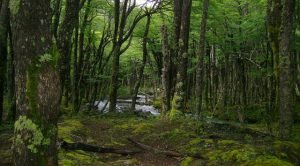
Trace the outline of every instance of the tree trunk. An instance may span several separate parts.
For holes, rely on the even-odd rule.
[[[163,59],[162,78],[162,89],[163,93],[162,112],[162,118],[164,118],[169,110],[170,110],[170,89],[171,91],[170,82],[170,61],[170,57],[168,41],[168,36],[167,27],[166,25],[162,25],[161,29],[162,37],[162,47]]]
[[[7,71],[8,73],[8,78],[7,82],[8,88],[8,97],[10,105],[9,112],[7,118],[7,120],[11,121],[15,121],[16,117],[16,104],[15,87],[15,74],[14,55],[12,39],[11,25],[9,25],[8,33],[9,37],[9,56],[8,65],[9,67]]]
[[[75,90],[78,91],[74,97],[78,99],[75,99],[76,103],[73,103],[74,105],[75,112],[78,112],[80,108],[81,104],[81,97],[84,95],[81,93],[82,89],[81,85],[83,74],[84,55],[85,54],[84,50],[84,46],[85,30],[87,26],[88,18],[88,16],[90,12],[90,8],[91,0],[88,0],[87,5],[84,16],[81,28],[80,27],[79,44],[79,52],[78,63],[77,60],[74,62],[77,62],[76,69],[77,67],[76,73],[74,73],[76,76],[74,80]]]
[[[144,73],[144,69],[147,62],[148,53],[147,44],[148,40],[148,36],[150,25],[151,19],[151,15],[147,15],[147,20],[145,29],[143,37],[143,58],[141,66],[139,69],[138,74],[138,79],[135,84],[134,87],[133,93],[132,100],[131,110],[133,111],[135,110],[135,106],[137,97],[141,82],[142,82],[143,77]]]
[[[177,76],[176,89],[174,101],[174,108],[177,110],[183,111],[183,113],[186,109],[186,101],[187,99],[186,94],[187,88],[186,90],[187,84],[187,74],[188,54],[189,39],[190,23],[190,16],[191,12],[192,0],[185,0],[182,6],[181,20],[180,29],[179,49],[179,53],[177,59],[177,65],[178,71]]]
[[[15,58],[16,102],[17,113],[19,117],[15,124],[13,155],[14,165],[37,166],[43,165],[52,166],[58,165],[56,148],[57,126],[58,113],[59,109],[60,87],[59,75],[56,69],[57,63],[56,59],[58,55],[52,44],[52,39],[53,35],[51,31],[51,26],[52,14],[49,0],[20,0],[17,7],[11,8],[12,20],[13,46]]]
[[[279,102],[280,124],[280,134],[281,138],[286,139],[290,136],[293,123],[292,113],[293,107],[294,81],[293,83],[292,69],[293,51],[293,27],[294,17],[295,5],[294,0],[284,0],[283,5],[282,22],[280,35],[279,52],[280,63],[279,64],[279,69],[280,73],[279,78]]]
[[[203,3],[203,11],[201,23],[200,32],[199,49],[197,65],[196,82],[196,115],[199,116],[201,112],[202,106],[202,97],[204,86],[204,80],[203,82],[204,76],[204,65],[205,47],[206,37],[205,37],[207,21],[208,16],[208,12],[209,0],[204,0]]]
[[[4,86],[6,78],[6,71],[7,53],[8,53],[7,48],[8,26],[9,28],[9,0],[3,0],[0,10],[0,60],[1,58],[0,63],[0,125],[2,121],[3,109],[4,91],[5,86],[4,88]]]
[[[119,69],[120,61],[119,63],[120,55],[120,46],[118,42],[114,47],[113,54],[112,53],[113,58],[112,69],[112,76],[111,81],[110,94],[109,98],[110,102],[109,109],[110,112],[116,112],[117,96],[117,92],[119,85],[118,75],[119,73]]]
[[[80,0],[66,0],[65,14],[64,19],[58,31],[58,36],[57,45],[60,55],[61,53],[60,64],[60,78],[62,87],[62,91],[64,91],[65,83],[65,79],[69,78],[70,72],[70,62],[69,62],[71,50],[71,42],[73,31],[78,21],[78,16],[80,9]]]

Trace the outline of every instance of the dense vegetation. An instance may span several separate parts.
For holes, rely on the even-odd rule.
[[[125,0],[0,0],[0,156],[2,165],[174,165],[300,165],[300,159],[300,0]]]

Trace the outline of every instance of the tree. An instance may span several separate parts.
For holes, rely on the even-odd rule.
[[[293,32],[295,5],[295,0],[283,0],[282,21],[280,34],[279,51],[279,61],[280,59],[279,66],[279,100],[280,124],[280,134],[281,138],[285,139],[290,137],[293,121],[292,115],[293,105],[294,84],[292,72],[292,62],[294,54],[293,41]]]
[[[201,111],[202,101],[202,96],[203,92],[202,92],[204,85],[203,87],[203,83],[204,75],[203,77],[204,69],[204,62],[205,48],[206,36],[205,38],[207,21],[208,16],[208,12],[209,0],[204,0],[203,3],[203,10],[201,23],[200,34],[199,45],[199,49],[197,65],[196,85],[196,115],[199,116]]]
[[[71,42],[73,31],[75,27],[78,23],[80,7],[84,4],[80,4],[80,0],[67,0],[66,3],[65,11],[65,15],[63,20],[58,31],[57,42],[57,47],[61,55],[60,64],[60,77],[62,88],[62,94],[65,90],[67,95],[68,93],[68,88],[65,86],[69,87],[70,79],[70,64],[71,56],[70,58],[71,52]],[[58,20],[57,16],[54,17]],[[53,28],[56,29],[58,28]]]
[[[1,58],[0,65],[0,125],[2,121],[3,109],[4,90],[5,89],[4,85],[6,78],[6,71],[7,53],[8,53],[7,49],[8,45],[7,44],[9,21],[9,7],[8,9],[9,4],[9,0],[3,0],[0,7],[0,60]]]
[[[57,123],[59,107],[60,106],[59,99],[61,94],[60,85],[59,74],[57,70],[57,61],[59,57],[52,40],[53,36],[51,29],[52,14],[49,0],[21,0],[19,1],[11,1],[10,6],[12,17],[13,46],[15,57],[16,105],[17,113],[18,117],[15,123],[14,139],[13,152],[15,165],[26,165],[30,166],[39,165],[57,165],[56,143],[57,131]]]
[[[163,59],[162,78],[162,88],[163,92],[162,103],[162,118],[164,118],[170,108],[170,86],[170,54],[168,40],[168,30],[166,25],[162,25],[161,27],[162,39],[162,51]]]
[[[119,86],[119,75],[120,61],[120,57],[129,47],[131,43],[132,38],[132,34],[137,24],[145,17],[149,14],[153,14],[157,10],[160,5],[160,1],[156,0],[155,3],[147,13],[143,12],[144,8],[140,8],[137,15],[135,15],[133,21],[129,23],[128,20],[134,10],[136,6],[136,0],[131,1],[125,0],[121,4],[120,0],[114,0],[114,30],[112,43],[113,43],[111,54],[112,54],[112,70],[111,83],[109,95],[109,112],[116,112],[117,93]],[[121,47],[126,43],[127,41],[127,45],[125,47]]]
[[[139,90],[143,77],[144,73],[144,69],[147,62],[148,52],[147,44],[148,42],[148,36],[151,20],[151,16],[149,13],[146,17],[147,20],[145,30],[143,36],[143,41],[142,45],[143,53],[142,63],[138,71],[138,79],[135,83],[132,96],[132,102],[131,109],[134,110],[135,110],[135,106],[137,97]]]
[[[191,12],[192,0],[187,0],[183,2],[182,3],[180,16],[180,22],[176,19],[178,19],[177,12],[174,6],[174,19],[177,25],[179,22],[179,25],[174,26],[177,27],[180,27],[178,44],[177,42],[176,47],[179,48],[178,53],[175,53],[176,63],[178,71],[176,76],[177,80],[176,85],[176,92],[174,100],[175,100],[174,105],[175,103],[174,108],[181,111],[185,111],[186,107],[186,102],[187,98],[186,93],[187,89],[187,76],[188,54],[189,43],[190,23],[190,18]],[[179,35],[177,34],[177,29],[175,28],[175,36]],[[174,5],[177,6],[177,3]]]

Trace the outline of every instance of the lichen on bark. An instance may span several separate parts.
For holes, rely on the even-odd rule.
[[[20,6],[21,0],[10,0],[10,2],[9,7],[12,15],[16,15],[18,13]]]

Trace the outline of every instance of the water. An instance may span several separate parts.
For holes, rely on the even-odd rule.
[[[157,116],[160,114],[158,109],[154,108],[154,106],[146,104],[148,99],[147,96],[143,95],[138,95],[137,98],[135,108],[137,112],[150,112],[152,115]],[[130,109],[132,100],[131,99],[127,99],[123,100],[118,99],[117,101],[116,110],[118,112],[122,112],[129,111]],[[97,101],[93,104],[96,106],[99,111],[103,111],[103,113],[107,113],[109,110],[109,103],[107,100],[103,100],[101,101]]]

